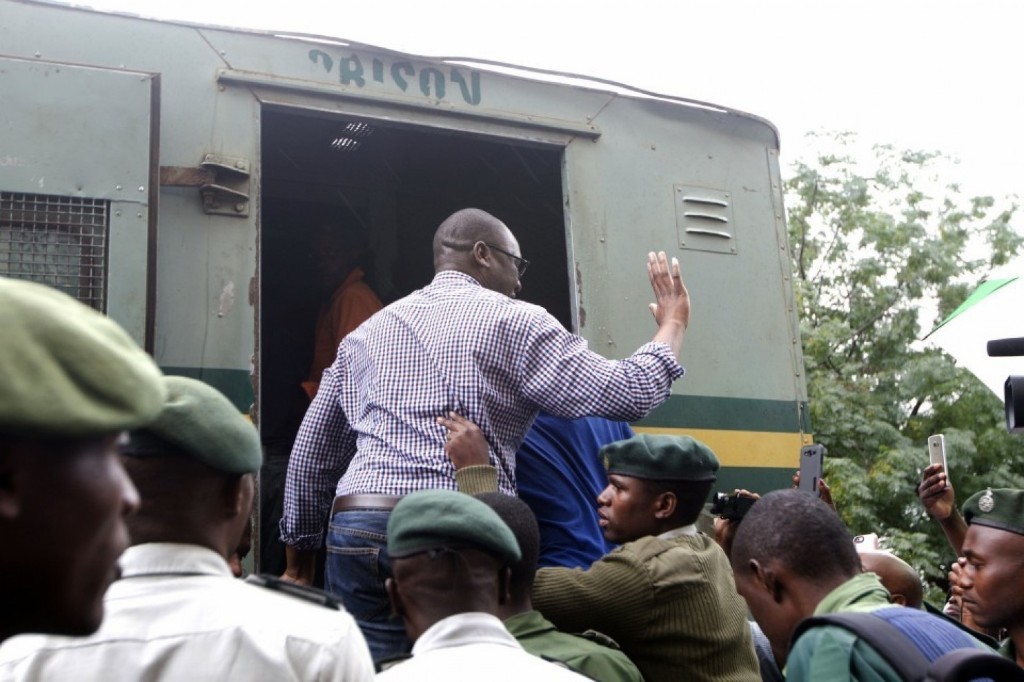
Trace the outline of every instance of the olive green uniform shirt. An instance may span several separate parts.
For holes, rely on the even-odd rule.
[[[1016,661],[1016,651],[1012,638],[1007,638],[998,646],[998,653],[1008,659]]]
[[[825,626],[809,629],[792,646],[788,656],[785,672],[787,682],[827,680],[831,681],[856,680],[864,682],[900,682],[901,677],[873,648],[850,631],[840,626]],[[862,573],[848,580],[829,593],[818,605],[814,612],[814,616],[843,612],[869,612],[891,606],[888,593],[874,573]]]
[[[643,678],[637,668],[622,651],[581,636],[561,632],[538,611],[529,611],[512,616],[504,621],[506,628],[529,653],[551,660],[560,662],[600,682],[642,682]]]
[[[702,534],[678,534],[671,532],[658,537],[650,536],[623,545],[593,564],[589,569],[545,568],[538,571],[533,591],[533,606],[565,633],[594,629],[615,639],[649,682],[684,680],[726,682],[760,682],[760,674],[746,617],[746,605],[736,591],[732,572],[725,554],[712,539]]]

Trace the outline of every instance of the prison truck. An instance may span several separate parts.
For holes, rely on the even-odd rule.
[[[117,320],[154,356],[165,372],[196,377],[220,389],[258,425],[268,452],[286,452],[301,415],[295,396],[309,366],[317,305],[310,270],[310,217],[325,206],[342,207],[367,227],[374,257],[374,287],[386,302],[427,284],[432,277],[431,238],[438,224],[457,208],[475,206],[496,215],[512,229],[531,264],[520,297],[543,307],[605,357],[623,358],[651,337],[655,326],[646,305],[652,298],[645,267],[648,250],[665,250],[678,259],[694,305],[680,360],[687,370],[668,401],[635,426],[638,431],[691,435],[709,444],[724,462],[717,489],[786,487],[808,435],[807,400],[784,213],[777,129],[761,118],[720,106],[650,93],[618,84],[466,59],[427,58],[342,40],[161,21],[30,0],[0,0],[0,275],[35,280],[57,287]]]

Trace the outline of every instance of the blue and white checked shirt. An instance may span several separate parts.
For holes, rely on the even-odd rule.
[[[306,414],[293,448],[287,475],[281,533],[284,542],[301,550],[318,548],[333,494],[404,494],[426,488],[456,489],[453,465],[444,450],[447,431],[434,420],[454,410],[478,425],[491,447],[491,463],[497,468],[500,491],[515,495],[514,456],[539,409],[569,419],[590,415],[633,422],[669,398],[672,382],[684,373],[667,344],[646,343],[626,360],[612,361],[590,351],[584,339],[571,333],[542,308],[484,288],[475,279],[458,271],[438,272],[431,284],[380,310],[341,342],[335,363],[324,372],[320,389]]]

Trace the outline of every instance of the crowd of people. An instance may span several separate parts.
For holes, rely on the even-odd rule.
[[[292,679],[296,680],[581,679],[616,681],[901,680],[915,667],[998,679],[1024,679],[1024,490],[990,489],[973,494],[958,511],[952,485],[940,463],[924,469],[918,493],[923,507],[943,528],[958,559],[950,573],[951,595],[943,609],[924,603],[919,572],[891,553],[853,541],[820,481],[821,496],[793,489],[766,493],[741,516],[716,520],[714,532],[701,532],[720,463],[711,448],[690,436],[635,434],[629,426],[666,400],[684,372],[678,361],[691,303],[676,260],[652,251],[647,263],[656,333],[624,361],[604,359],[542,309],[515,298],[528,265],[510,228],[483,210],[462,209],[440,224],[433,241],[434,280],[383,308],[351,268],[318,323],[317,366],[305,386],[312,399],[289,458],[280,529],[286,557],[283,574],[237,577],[240,547],[249,541],[256,480],[265,456],[258,431],[225,396],[199,380],[164,375],[111,319],[44,285],[0,278],[0,537],[5,544],[0,621],[0,680]],[[361,296],[344,333],[324,341],[337,326],[344,288]],[[314,588],[320,546],[326,545],[325,590]]]

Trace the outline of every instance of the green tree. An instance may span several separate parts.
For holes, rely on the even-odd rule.
[[[810,402],[811,425],[817,441],[828,446],[827,477],[846,523],[854,533],[878,532],[895,552],[922,571],[932,585],[944,587],[948,564],[954,557],[937,525],[925,515],[915,493],[921,470],[928,462],[926,439],[932,433],[945,433],[951,478],[959,501],[985,486],[1024,487],[1024,441],[1006,433],[1001,401],[940,351],[917,341],[961,302],[993,267],[1004,264],[1018,252],[1024,239],[1013,227],[1018,205],[999,208],[991,197],[966,197],[956,185],[943,182],[941,173],[950,160],[938,153],[901,151],[891,146],[876,146],[867,154],[855,152],[859,140],[851,133],[816,135],[817,157],[793,164],[786,187],[789,229]]]

